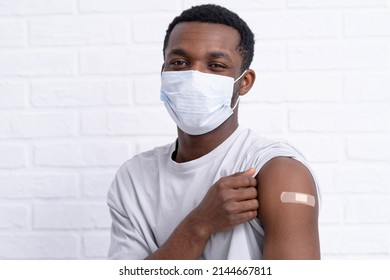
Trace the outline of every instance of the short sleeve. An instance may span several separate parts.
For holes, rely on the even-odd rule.
[[[131,194],[132,185],[132,181],[130,180],[129,173],[123,165],[118,171],[109,191],[107,198],[107,202],[112,220],[111,227],[111,240],[108,255],[108,259],[143,259],[151,253],[150,246],[148,246],[147,238],[145,235],[145,223],[142,216],[134,207],[138,204],[135,196]]]
[[[143,259],[150,254],[147,244],[131,222],[130,219],[124,216],[118,212],[118,210],[113,207],[109,204],[110,208],[110,212],[112,220],[111,229],[111,240],[108,255],[108,259]]]

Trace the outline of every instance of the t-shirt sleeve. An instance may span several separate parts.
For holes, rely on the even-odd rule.
[[[125,210],[124,205],[129,205],[130,203],[122,200],[127,200],[127,197],[124,197],[126,192],[123,192],[124,188],[128,187],[122,177],[119,171],[110,188],[107,198],[107,204],[108,204],[112,220],[111,227],[111,240],[108,255],[108,259],[143,259],[149,255],[150,253],[149,247],[136,225],[131,220]]]

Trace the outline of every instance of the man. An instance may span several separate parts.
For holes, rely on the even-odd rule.
[[[185,11],[169,25],[164,42],[164,62],[162,68],[161,99],[178,127],[178,137],[176,142],[135,156],[120,168],[108,194],[108,204],[112,215],[111,244],[108,257],[117,259],[320,259],[318,229],[318,201],[316,184],[302,156],[287,143],[270,141],[259,137],[251,130],[240,127],[238,123],[238,100],[251,89],[255,80],[255,72],[249,68],[253,57],[254,43],[253,34],[245,22],[234,13],[222,7],[214,5],[200,5]]]

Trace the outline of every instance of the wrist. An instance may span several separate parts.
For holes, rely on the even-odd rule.
[[[192,213],[186,217],[185,222],[187,225],[190,233],[193,237],[193,238],[199,242],[203,241],[204,242],[206,243],[210,237],[212,233],[210,229],[210,227],[209,223],[202,218],[198,216],[194,213]]]

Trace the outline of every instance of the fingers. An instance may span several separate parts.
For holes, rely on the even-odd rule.
[[[206,221],[205,225],[210,228],[211,233],[229,230],[235,226],[257,217],[257,212],[259,205],[257,197],[257,181],[254,176],[256,172],[256,168],[251,168],[243,172],[239,172],[232,175],[220,178],[209,190],[199,205],[196,209],[196,213],[202,217],[202,221]]]
[[[243,173],[244,176],[248,176],[253,177],[255,175],[256,169],[252,167],[253,168],[251,168],[247,170]]]
[[[215,184],[214,187],[218,197],[223,201],[233,200],[238,201],[253,199],[257,198],[257,182],[256,178],[252,177],[256,169],[252,168],[244,172],[240,172],[229,176],[220,178]]]
[[[246,212],[257,211],[259,204],[257,199],[250,199],[252,200],[248,200],[237,202],[231,202],[226,204],[227,209],[228,213],[233,214],[237,214]]]
[[[254,177],[246,175],[247,174],[254,174],[255,170],[256,169],[250,169],[250,170],[243,172],[236,173],[230,176],[220,178],[217,182],[216,184],[220,186],[222,188],[235,188],[240,189],[238,188],[256,187],[257,185],[257,181]]]
[[[242,223],[249,221],[257,217],[258,213],[257,208],[258,208],[258,204],[257,200],[252,200],[254,201],[250,201],[242,202],[238,203],[236,207],[231,206],[231,207],[226,214],[227,220],[228,218],[230,226],[235,226]]]
[[[252,199],[257,199],[257,188],[255,187],[250,187],[246,188],[243,188],[235,190],[235,196],[237,201],[240,201]]]
[[[241,201],[251,199],[257,199],[257,194],[256,181],[253,182],[252,180],[248,181],[247,179],[241,179],[237,179],[233,180],[218,182],[214,187],[215,193],[221,201],[231,201],[229,200],[237,201]]]
[[[228,188],[243,189],[241,188],[256,187],[257,185],[257,181],[255,178],[246,176],[241,176],[239,177],[235,177],[230,179],[232,180],[226,180],[228,181],[224,182],[224,186]]]
[[[255,210],[251,211],[248,211],[237,214],[235,217],[236,220],[235,223],[240,224],[251,220],[257,217],[257,211]]]
[[[256,172],[256,168],[253,167],[243,172],[238,172],[232,175],[232,177],[241,176],[248,176],[252,177],[254,176]]]

